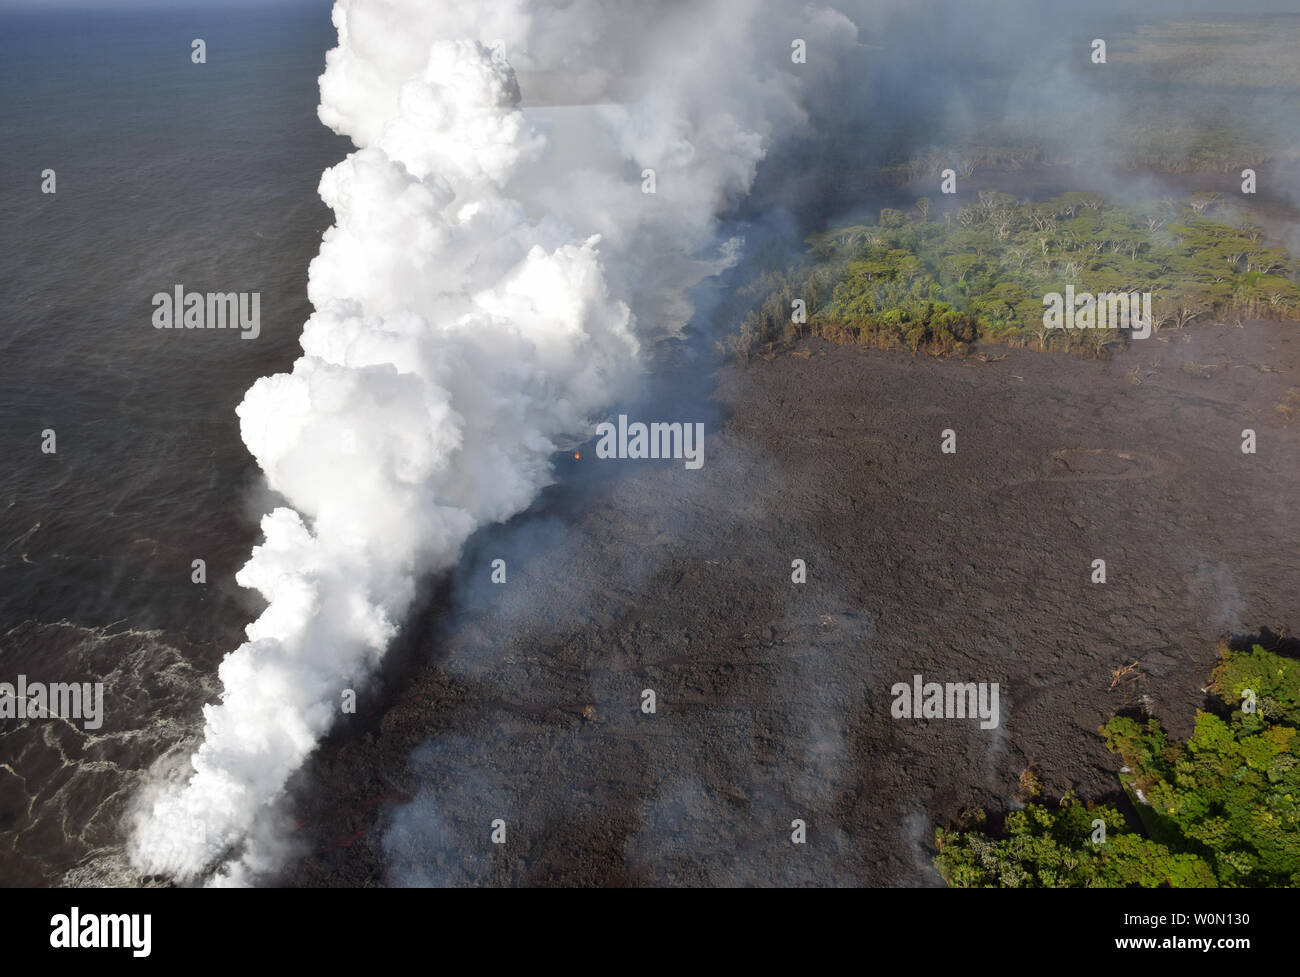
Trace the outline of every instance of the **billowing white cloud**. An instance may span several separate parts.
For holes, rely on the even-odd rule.
[[[319,192],[336,216],[309,271],[310,316],[293,370],[255,382],[238,409],[243,437],[270,484],[289,503],[263,518],[265,539],[236,578],[270,602],[220,668],[222,702],[205,707],[204,739],[185,774],[141,796],[130,849],[142,870],[221,882],[245,882],[275,861],[267,818],[287,782],[334,720],[343,686],[373,668],[404,618],[423,575],[450,567],[475,528],[523,511],[551,479],[550,458],[567,436],[577,435],[635,379],[645,342],[681,327],[691,310],[683,294],[735,253],[714,240],[716,213],[746,191],[771,140],[799,126],[802,77],[789,63],[791,37],[822,46],[824,72],[836,47],[854,42],[853,25],[832,12],[791,8],[776,13],[755,1],[653,5],[621,2],[427,4],[426,0],[339,0],[332,15],[340,37],[321,79],[320,118],[359,148],[323,175]],[[644,168],[656,169],[657,193],[640,192]]]

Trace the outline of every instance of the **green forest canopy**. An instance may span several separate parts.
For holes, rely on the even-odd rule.
[[[1255,645],[1247,651],[1223,649],[1209,686],[1230,713],[1226,719],[1209,712],[1198,712],[1192,737],[1185,743],[1169,738],[1155,719],[1142,723],[1120,715],[1103,727],[1107,747],[1124,761],[1121,781],[1140,812],[1144,834],[1132,831],[1114,806],[1090,806],[1068,797],[1055,807],[1036,803],[1008,814],[999,838],[975,830],[937,831],[937,865],[948,884],[957,887],[1187,887],[1300,886],[1300,662]],[[1094,842],[1098,818],[1107,826],[1104,842]]]
[[[809,251],[800,265],[764,275],[749,287],[757,302],[729,344],[745,356],[757,346],[789,342],[809,334],[844,343],[944,351],[978,341],[1100,355],[1113,344],[1135,341],[1117,329],[1051,330],[1043,322],[1044,296],[1073,285],[1077,292],[1151,292],[1153,307],[1152,331],[1225,317],[1294,318],[1300,315],[1300,288],[1293,280],[1298,268],[1283,249],[1267,246],[1262,229],[1247,222],[1239,226],[1210,219],[1205,213],[1218,204],[1218,194],[1200,193],[1184,202],[1165,200],[1132,209],[1111,204],[1096,194],[1068,193],[1042,202],[1024,203],[1005,193],[982,191],[977,202],[930,220],[931,201],[923,197],[912,211],[882,210],[877,224],[840,228],[808,238]],[[795,321],[795,299],[805,302],[806,322]]]

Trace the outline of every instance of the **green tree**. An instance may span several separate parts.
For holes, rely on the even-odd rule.
[[[939,869],[951,885],[1080,886],[1300,886],[1300,662],[1255,645],[1247,651],[1222,648],[1209,687],[1221,698],[1228,717],[1198,711],[1192,736],[1185,743],[1169,738],[1155,718],[1144,723],[1116,716],[1103,729],[1107,747],[1124,761],[1120,780],[1137,806],[1147,837],[1131,832],[1114,808],[1090,808],[1068,798],[1055,810],[1035,804],[1007,816],[1003,837],[994,840],[977,832],[937,832]],[[1083,827],[1098,818],[1105,822],[1108,840],[1099,846]]]

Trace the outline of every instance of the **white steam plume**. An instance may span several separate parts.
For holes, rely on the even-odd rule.
[[[829,11],[802,10],[786,25],[753,0],[707,4],[565,3],[553,8],[508,0],[459,5],[413,0],[337,0],[333,16],[340,38],[321,79],[320,119],[360,147],[321,178],[320,194],[337,216],[309,270],[312,307],[292,372],[258,380],[238,408],[243,438],[273,487],[290,503],[263,518],[264,539],[236,580],[262,593],[269,605],[220,668],[222,702],[205,707],[204,736],[187,781],[155,786],[139,804],[129,851],[137,868],[187,879],[214,872],[213,881],[246,882],[275,863],[265,817],[338,712],[341,688],[376,664],[411,605],[421,576],[449,568],[476,527],[522,512],[551,478],[550,458],[566,435],[579,435],[634,377],[646,337],[680,328],[690,311],[682,293],[726,261],[709,255],[717,210],[746,191],[765,148],[777,132],[798,124],[800,78],[789,70],[790,37],[831,48],[854,40],[852,24]],[[641,168],[656,168],[659,193],[641,194]],[[568,97],[594,104],[555,107]]]

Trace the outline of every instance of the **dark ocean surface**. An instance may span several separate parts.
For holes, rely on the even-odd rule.
[[[95,738],[40,722],[0,724],[0,885],[39,881],[110,839],[126,791],[103,809],[96,765],[132,766],[197,726],[216,661],[237,644],[256,606],[233,581],[258,536],[257,520],[269,501],[240,437],[235,408],[255,378],[287,368],[299,352],[297,339],[308,313],[306,270],[332,217],[315,193],[321,172],[352,148],[318,122],[316,80],[336,39],[326,1],[213,9],[115,12],[0,10],[0,680],[105,681],[105,723]],[[193,291],[261,292],[261,336],[245,341],[237,330],[156,330],[151,323],[151,295],[180,284]],[[195,558],[207,561],[207,585],[190,582]],[[56,170],[57,194],[42,194],[42,170]],[[195,37],[207,44],[207,64],[190,62]],[[56,432],[57,454],[41,453],[43,430]],[[51,812],[69,812],[60,829],[41,826]]]
[[[180,632],[192,640],[210,641],[235,612],[223,584],[244,559],[256,530],[246,500],[256,469],[240,439],[234,408],[253,379],[289,365],[306,315],[305,273],[331,215],[314,193],[321,172],[350,148],[316,120],[316,80],[334,38],[326,3],[227,13],[0,13],[0,235],[0,512],[0,624],[5,630],[30,619],[104,626],[129,614],[133,626]],[[244,341],[237,331],[163,331],[152,328],[150,296],[180,283],[188,290],[261,292],[262,336]],[[211,583],[205,588],[190,583],[192,559],[206,558]],[[191,64],[190,41],[207,40],[208,64]],[[41,170],[57,171],[57,194],[41,194]],[[41,431],[57,433],[57,455],[41,453]]]

